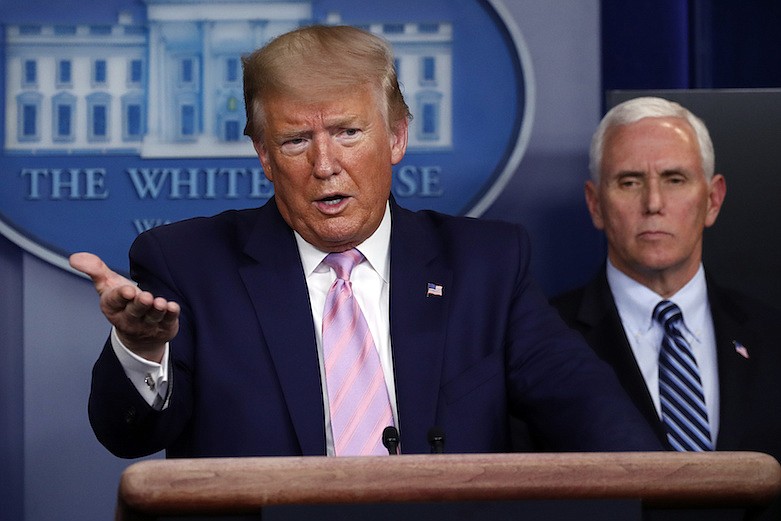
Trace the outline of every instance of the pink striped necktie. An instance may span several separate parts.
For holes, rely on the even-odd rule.
[[[349,278],[353,268],[365,259],[355,248],[344,252],[329,254],[323,262],[335,270],[337,277],[326,297],[322,329],[326,380],[336,456],[359,455],[388,455],[382,443],[382,433],[385,427],[394,424],[388,393],[378,355],[365,318],[354,296]]]

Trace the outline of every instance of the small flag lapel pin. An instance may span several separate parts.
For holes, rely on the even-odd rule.
[[[749,354],[747,349],[742,343],[733,340],[733,343],[735,347],[736,352],[740,355],[746,359],[750,359]]]
[[[441,297],[443,294],[443,289],[442,285],[436,284],[429,282],[427,285],[426,297],[436,296],[437,297]]]

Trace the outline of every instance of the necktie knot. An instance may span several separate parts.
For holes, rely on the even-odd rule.
[[[663,300],[656,306],[653,312],[653,318],[663,326],[667,330],[682,320],[682,313],[679,307],[674,303],[667,300]]]
[[[343,252],[331,253],[326,256],[323,262],[335,271],[338,279],[349,281],[351,273],[354,267],[362,262],[365,257],[356,249],[351,249]]]

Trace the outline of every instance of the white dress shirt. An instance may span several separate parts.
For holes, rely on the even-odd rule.
[[[391,217],[389,204],[386,204],[384,216],[377,230],[356,248],[364,255],[366,260],[355,267],[350,277],[355,297],[365,316],[376,347],[378,351],[390,399],[394,420],[394,424],[398,426],[398,416],[396,404],[390,337],[389,312],[390,250]],[[334,270],[322,263],[327,254],[306,242],[298,233],[294,232],[307,284],[315,333],[323,396],[327,455],[335,455],[328,397],[326,386],[322,340],[322,321],[327,293],[336,278]],[[158,408],[167,407],[168,388],[174,384],[168,370],[169,344],[160,364],[148,361],[130,352],[117,337],[116,331],[112,329],[112,346],[127,375],[139,392],[151,406]]]
[[[653,401],[657,413],[661,418],[661,410],[658,385],[659,354],[664,333],[662,326],[653,319],[653,310],[659,302],[665,299],[653,291],[622,273],[608,259],[607,268],[607,280],[615,301],[625,333]],[[674,302],[682,310],[684,326],[682,333],[691,347],[698,365],[704,392],[712,441],[714,445],[718,435],[719,411],[718,373],[715,334],[707,293],[707,287],[703,268],[701,264],[694,277],[676,293],[666,300]]]

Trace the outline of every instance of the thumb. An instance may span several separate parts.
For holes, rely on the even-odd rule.
[[[91,253],[85,252],[73,253],[69,258],[70,265],[75,269],[85,274],[91,278],[99,294],[109,287],[129,284],[133,286],[133,283],[110,269],[100,257]]]

